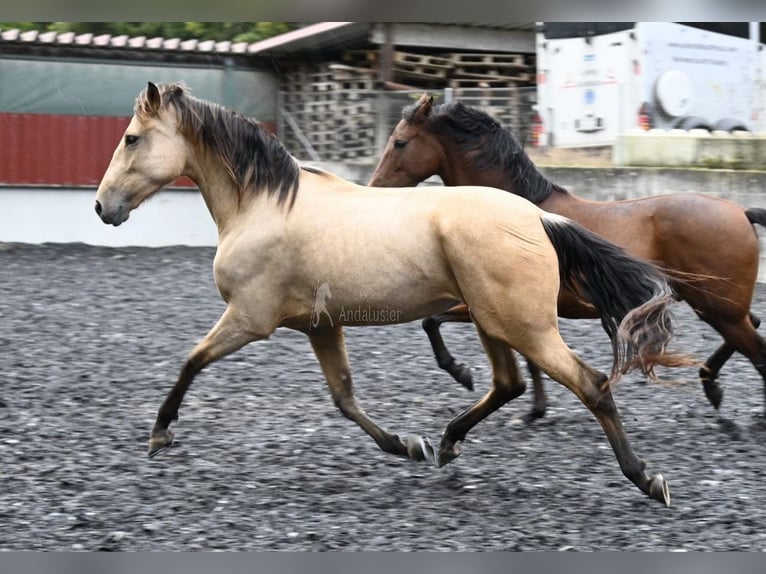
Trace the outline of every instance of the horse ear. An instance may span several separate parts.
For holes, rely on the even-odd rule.
[[[431,114],[433,101],[433,96],[425,92],[419,99],[416,105],[417,107],[415,112],[413,115],[413,120],[424,120]]]
[[[161,98],[159,90],[157,86],[153,82],[148,82],[147,89],[147,101],[149,105],[149,110],[151,113],[155,113],[159,110],[161,102]]]

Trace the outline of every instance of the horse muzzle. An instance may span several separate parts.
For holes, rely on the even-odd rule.
[[[96,214],[100,217],[103,223],[118,226],[128,219],[129,215],[129,210],[126,205],[121,203],[110,209],[106,208],[99,200],[96,200],[95,207]]]

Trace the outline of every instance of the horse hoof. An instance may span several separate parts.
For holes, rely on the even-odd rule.
[[[669,488],[667,482],[661,474],[657,474],[650,479],[649,486],[649,496],[653,499],[662,502],[666,507],[670,507],[670,497]]]
[[[716,409],[718,409],[722,401],[723,393],[723,389],[717,382],[713,381],[703,381],[703,389],[706,396],[709,401],[714,407]]]
[[[456,458],[460,455],[462,451],[462,447],[457,442],[448,447],[442,445],[439,452],[437,463],[437,467],[440,468],[444,466]]]
[[[545,416],[546,410],[545,408],[540,409],[534,408],[526,414],[521,417],[523,421],[527,424],[531,424],[535,421]]]
[[[474,386],[471,372],[469,368],[462,364],[455,364],[450,372],[454,379],[469,391],[474,391]]]
[[[149,441],[149,449],[148,454],[150,458],[155,456],[170,446],[174,440],[174,433],[168,429],[157,432],[153,432]]]
[[[435,463],[435,451],[429,439],[413,435],[407,437],[405,442],[408,456],[412,461],[424,461],[432,465]]]

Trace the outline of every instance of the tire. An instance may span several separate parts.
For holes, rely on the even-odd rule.
[[[679,118],[673,123],[672,128],[685,130],[698,129],[704,129],[710,131],[712,126],[703,118],[698,116],[685,116]]]
[[[739,120],[729,118],[725,118],[716,122],[713,127],[714,130],[727,131],[725,132],[740,131],[751,131]]]

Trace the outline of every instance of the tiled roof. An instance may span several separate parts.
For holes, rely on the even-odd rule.
[[[162,50],[182,52],[247,54],[249,43],[245,42],[217,41],[210,40],[202,41],[196,39],[184,40],[177,38],[165,38],[159,37],[149,38],[144,36],[130,37],[123,35],[111,35],[107,34],[97,35],[89,33],[76,35],[72,32],[40,32],[35,30],[22,32],[18,29],[0,30],[0,42],[8,42],[25,44],[95,47],[100,48],[106,47],[153,50]]]
[[[6,42],[19,46],[31,46],[66,47],[130,49],[152,51],[165,51],[180,55],[237,55],[266,57],[270,55],[297,54],[303,51],[320,49],[331,50],[344,49],[369,40],[370,22],[319,22],[257,42],[240,42],[169,38],[101,34],[103,35],[49,32],[29,31],[23,32],[17,29],[0,30],[0,45]],[[481,24],[483,28],[508,31],[517,30],[534,31],[534,22],[512,22],[507,23]],[[478,24],[459,24],[468,29]]]

